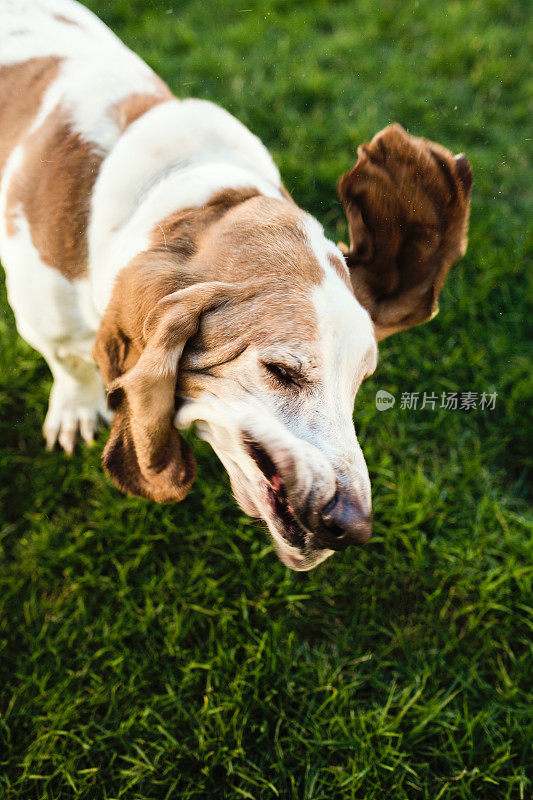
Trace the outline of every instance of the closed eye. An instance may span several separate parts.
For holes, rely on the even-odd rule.
[[[297,373],[294,370],[279,364],[268,362],[264,362],[264,366],[267,372],[271,374],[278,382],[286,386],[290,386],[294,388],[301,388],[304,379]]]

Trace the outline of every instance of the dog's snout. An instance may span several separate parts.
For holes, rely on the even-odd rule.
[[[322,525],[315,535],[321,546],[335,550],[341,550],[353,544],[365,544],[371,537],[371,516],[363,510],[360,504],[351,497],[339,490],[334,496],[323,508],[321,514]]]

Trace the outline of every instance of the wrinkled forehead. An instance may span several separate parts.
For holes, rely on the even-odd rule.
[[[280,357],[293,355],[316,367],[339,365],[340,360],[358,360],[376,345],[372,325],[368,315],[353,295],[347,269],[340,251],[325,235],[318,221],[292,204],[258,196],[250,200],[228,214],[214,232],[208,247],[203,250],[202,256],[217,260],[219,279],[257,284],[257,292],[242,301],[219,309],[205,319],[201,327],[202,345],[206,348],[238,353],[244,346],[251,346]]]

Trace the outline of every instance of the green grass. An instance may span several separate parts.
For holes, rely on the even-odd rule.
[[[4,292],[1,303],[0,406],[0,798],[63,798],[147,800],[217,798],[362,800],[531,798],[531,752],[531,527],[527,512],[527,472],[531,459],[531,378],[526,352],[526,298],[531,286],[531,171],[526,154],[531,151],[531,41],[527,40],[528,3],[498,0],[391,2],[340,0],[180,1],[92,0],[90,6],[180,94],[210,98],[232,111],[267,143],[298,203],[318,216],[333,237],[346,238],[345,221],[335,194],[336,178],[354,161],[356,145],[392,120],[468,155],[475,174],[469,251],[447,281],[436,321],[383,343],[378,373],[361,390],[354,413],[374,484],[375,534],[365,549],[342,552],[307,576],[291,573],[278,562],[266,533],[242,515],[231,498],[227,476],[206,444],[196,443],[200,476],[186,502],[168,508],[120,495],[102,473],[98,449],[81,448],[72,460],[43,450],[40,431],[52,379],[42,359],[17,336]],[[498,391],[496,410],[481,412],[376,410],[373,396],[379,387],[393,392]]]

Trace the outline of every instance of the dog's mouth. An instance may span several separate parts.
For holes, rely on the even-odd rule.
[[[244,443],[246,450],[263,475],[267,483],[267,496],[270,514],[270,521],[274,526],[277,532],[287,544],[300,550],[304,550],[310,534],[298,520],[288,499],[285,484],[273,460],[266,450],[256,440],[246,437]]]

